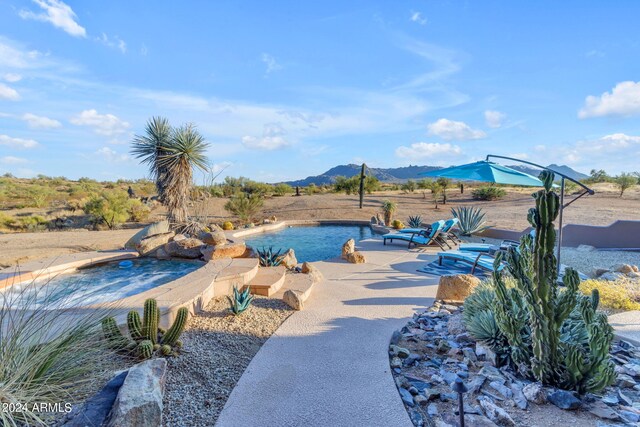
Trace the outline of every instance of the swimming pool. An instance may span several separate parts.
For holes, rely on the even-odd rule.
[[[294,249],[298,262],[309,262],[325,260],[341,256],[341,247],[348,239],[353,238],[356,242],[373,236],[371,229],[368,225],[320,225],[318,226],[290,226],[277,231],[269,232],[246,236],[245,240],[248,245],[255,249],[272,246],[275,250],[283,248],[283,252],[290,248]]]
[[[151,258],[140,258],[123,262],[131,266],[127,268],[121,268],[118,262],[112,262],[58,275],[49,280],[43,280],[13,285],[7,291],[0,293],[0,297],[6,298],[15,308],[58,308],[84,306],[94,304],[111,302],[147,291],[175,280],[194,271],[205,264],[200,262],[173,260],[159,260]]]

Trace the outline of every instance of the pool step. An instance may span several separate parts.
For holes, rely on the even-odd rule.
[[[236,258],[232,259],[227,259],[228,265],[224,268],[216,275],[214,292],[216,296],[223,295],[230,295],[232,292],[233,286],[237,286],[240,289],[253,280],[258,273],[259,267],[259,260],[256,258]]]
[[[286,275],[285,282],[279,292],[273,295],[274,298],[282,299],[286,291],[290,290],[296,293],[298,298],[301,302],[305,302],[310,296],[314,286],[317,282],[315,280],[313,275],[300,273],[291,273]]]
[[[260,295],[269,297],[278,292],[285,282],[286,274],[286,268],[283,266],[278,266],[276,267],[260,267],[254,278],[248,284],[250,287],[252,294]]]

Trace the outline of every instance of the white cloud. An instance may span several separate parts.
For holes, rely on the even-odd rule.
[[[15,138],[7,135],[0,135],[0,145],[7,146],[13,148],[20,148],[25,149],[34,148],[39,145],[37,141],[30,139]]]
[[[473,129],[463,122],[454,121],[442,118],[428,125],[428,134],[438,136],[444,140],[448,141],[457,140],[464,140],[481,139],[486,137],[486,133],[480,130]]]
[[[8,165],[24,164],[29,162],[26,159],[12,156],[5,156],[0,158],[0,163]]]
[[[15,101],[20,99],[20,96],[18,92],[14,89],[4,84],[0,83],[0,99],[3,99]]]
[[[593,140],[585,140],[579,141],[571,146],[557,150],[565,161],[575,166],[581,166],[587,169],[604,169],[606,170],[615,169],[615,171],[626,170],[633,170],[637,169],[637,163],[636,159],[640,156],[640,136],[633,136],[622,133],[615,133]]]
[[[2,79],[8,82],[13,83],[20,81],[22,78],[23,77],[19,74],[15,73],[7,73],[2,76]]]
[[[78,37],[86,37],[86,30],[76,22],[77,16],[70,6],[59,0],[33,0],[45,13],[38,13],[28,10],[22,10],[18,13],[22,19],[31,19],[50,23],[54,26],[61,29],[71,35]]]
[[[121,154],[112,149],[108,147],[102,147],[95,152],[95,154],[101,157],[108,162],[115,163],[122,163],[129,162],[133,160],[129,155],[125,154]]]
[[[263,133],[261,139],[253,136],[243,136],[242,141],[243,145],[248,148],[253,149],[270,151],[284,148],[292,145],[283,136],[287,133],[279,123],[268,123],[263,126]]]
[[[127,51],[127,46],[125,41],[121,39],[117,36],[110,38],[106,33],[102,33],[101,37],[96,37],[96,41],[101,43],[108,47],[112,48],[116,48],[120,50],[124,55]]]
[[[640,82],[626,81],[617,84],[610,92],[605,92],[600,96],[588,96],[585,101],[585,106],[579,111],[578,116],[581,119],[593,117],[610,116],[625,116],[640,115]]]
[[[266,74],[269,74],[275,71],[281,70],[283,67],[276,60],[272,55],[266,53],[262,53],[261,58],[262,62],[266,65]]]
[[[59,128],[63,125],[59,121],[47,117],[41,116],[36,115],[31,113],[26,113],[20,118],[25,121],[26,121],[29,127],[43,129]]]
[[[425,25],[428,21],[422,14],[421,12],[412,11],[411,14],[410,20],[421,25]]]
[[[89,110],[85,110],[76,116],[70,119],[70,123],[80,126],[87,126],[92,127],[97,134],[108,136],[112,136],[123,133],[130,127],[129,123],[123,121],[114,115],[110,114],[99,114],[94,108]]]
[[[458,146],[447,143],[442,144],[440,143],[417,142],[410,145],[409,147],[403,146],[398,147],[395,151],[395,155],[398,157],[408,159],[425,159],[432,158],[439,159],[443,156],[448,157],[456,157],[462,155],[462,150]]]
[[[507,115],[499,111],[489,110],[485,110],[484,114],[486,125],[492,128],[498,128],[502,126],[503,122]]]

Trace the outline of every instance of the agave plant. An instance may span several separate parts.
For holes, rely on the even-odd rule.
[[[454,217],[459,219],[458,226],[460,230],[460,234],[464,236],[469,236],[475,233],[479,233],[491,227],[485,225],[485,214],[481,208],[460,206],[461,207],[452,208],[451,212]]]
[[[420,228],[422,224],[422,219],[420,215],[416,215],[414,216],[409,216],[407,222],[408,226],[412,228]]]
[[[260,266],[265,267],[274,267],[278,266],[282,263],[284,256],[282,253],[282,249],[280,249],[275,253],[271,245],[268,249],[263,248],[257,250]]]
[[[230,305],[230,309],[235,316],[239,315],[245,311],[249,306],[253,300],[254,296],[250,294],[250,286],[247,286],[245,290],[241,292],[238,289],[234,284],[233,291],[233,297],[227,296]]]

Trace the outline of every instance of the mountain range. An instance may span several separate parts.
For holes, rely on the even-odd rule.
[[[390,183],[400,183],[405,182],[410,179],[415,180],[424,178],[420,173],[441,169],[441,167],[435,166],[424,166],[410,165],[410,166],[394,168],[368,168],[368,173],[378,178],[381,182]],[[303,187],[312,184],[318,185],[333,184],[338,176],[350,177],[360,174],[361,165],[353,164],[336,166],[319,175],[307,177],[303,179],[285,182],[292,186],[299,186]],[[550,164],[548,168],[566,175],[577,180],[586,178],[588,176],[576,171],[565,165]],[[536,176],[539,174],[539,170],[533,167],[522,165],[510,165],[511,168]]]

